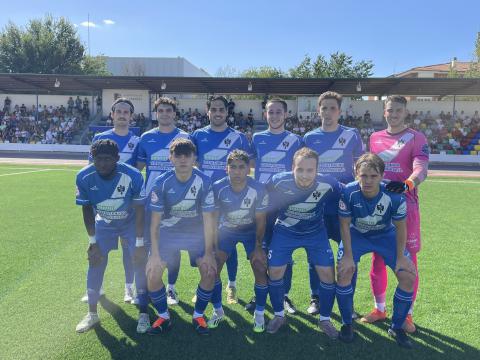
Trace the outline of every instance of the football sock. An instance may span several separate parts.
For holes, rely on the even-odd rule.
[[[393,304],[392,327],[394,329],[400,329],[402,326],[405,320],[412,303],[413,292],[408,292],[401,289],[397,287],[394,295]]]

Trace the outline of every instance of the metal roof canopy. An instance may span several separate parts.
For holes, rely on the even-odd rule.
[[[347,96],[380,96],[394,94],[417,96],[480,95],[480,78],[465,79],[425,78],[374,78],[352,79],[317,78],[305,79],[283,78],[232,78],[198,77],[159,77],[113,76],[66,75],[44,74],[13,74],[1,73],[0,78],[0,92],[6,93],[63,94],[69,93],[90,94],[107,89],[129,89],[146,90],[156,93],[166,93],[251,94],[306,95],[317,95],[329,90],[338,92]],[[57,79],[60,83],[60,87],[54,87]],[[247,90],[250,82],[252,86],[252,91]],[[361,91],[357,91],[358,82],[361,86]],[[162,90],[162,82],[167,86]]]

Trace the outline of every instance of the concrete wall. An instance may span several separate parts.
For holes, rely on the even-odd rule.
[[[125,97],[130,100],[133,104],[135,108],[135,113],[144,113],[145,116],[148,116],[149,110],[149,94],[147,90],[106,89],[102,91],[103,107],[103,115],[107,117],[111,110],[111,104],[119,97]]]
[[[115,76],[169,76],[192,77],[202,77],[209,76],[209,74],[195,66],[185,59],[181,57],[171,58],[159,58],[137,57],[107,57],[106,60],[107,69]]]

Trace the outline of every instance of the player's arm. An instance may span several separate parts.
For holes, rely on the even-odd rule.
[[[151,213],[151,223],[150,227],[151,241],[151,252],[147,264],[146,269],[147,277],[150,272],[157,272],[155,273],[161,272],[162,268],[165,264],[162,263],[159,252],[159,245],[158,247],[160,241],[159,236],[159,228],[161,221],[162,217],[162,213],[153,211]]]
[[[407,232],[406,227],[406,218],[401,220],[394,220],[393,223],[396,229],[396,249],[397,259],[395,269],[395,273],[401,271],[405,271],[415,273],[415,270],[412,264],[409,260],[405,254],[406,241],[407,235],[406,237]]]
[[[217,219],[215,211],[211,212],[205,212],[204,210],[203,215],[204,232],[205,242],[205,253],[203,257],[202,262],[208,266],[208,273],[212,272],[216,273],[217,268],[216,265],[216,261],[214,255],[213,255],[216,242],[217,230]]]
[[[340,226],[340,230],[343,247],[343,256],[341,260],[338,264],[338,268],[337,269],[338,273],[350,273],[355,271],[355,264],[353,258],[352,248],[351,243],[351,233],[350,231],[351,217],[346,217],[340,216],[339,218]]]
[[[266,227],[266,218],[267,212],[256,212],[255,216],[256,226],[256,237],[255,248],[251,256],[251,263],[260,263],[265,271],[267,270],[267,260],[266,255],[262,247],[262,243],[264,238]]]
[[[136,239],[135,250],[133,256],[133,261],[137,264],[143,262],[146,258],[148,254],[144,242],[144,205],[135,205],[135,219],[136,235]]]
[[[88,260],[91,266],[95,266],[99,265],[102,260],[102,255],[99,247],[96,240],[95,233],[95,216],[93,208],[91,205],[83,205],[82,208],[83,219],[86,230],[89,237],[89,246],[87,252]]]

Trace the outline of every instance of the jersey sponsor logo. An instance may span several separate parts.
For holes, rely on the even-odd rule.
[[[171,189],[166,193],[171,194],[175,194],[176,193],[174,189],[173,188]]]
[[[206,138],[202,138],[204,139],[200,140],[200,142],[208,142],[208,139]]]
[[[148,140],[147,143],[156,143],[156,140],[154,139],[150,139],[152,140]]]
[[[261,145],[266,145],[267,143],[266,142],[262,140],[262,141],[257,144]]]
[[[90,187],[90,190],[93,191],[97,191],[100,189],[95,185],[92,187]]]
[[[353,205],[355,206],[353,207],[362,208],[362,205],[359,203]]]

